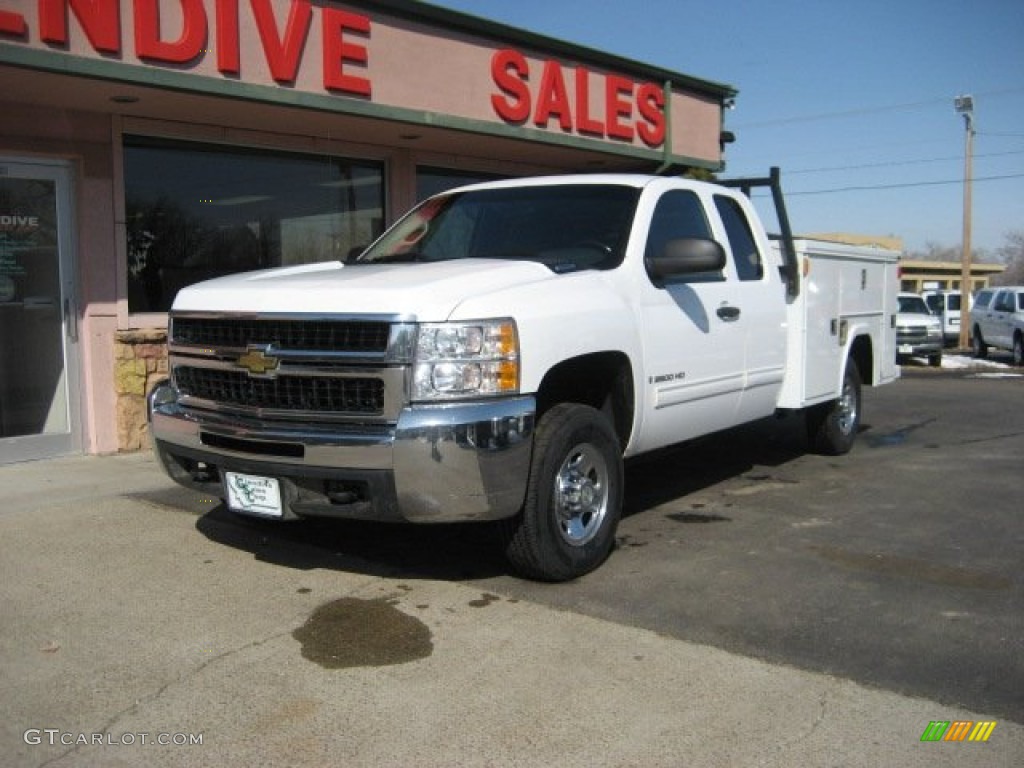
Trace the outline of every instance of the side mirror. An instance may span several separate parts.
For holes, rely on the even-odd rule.
[[[661,251],[645,258],[645,266],[652,281],[659,286],[671,278],[677,277],[721,272],[726,262],[726,256],[722,245],[714,240],[698,238],[681,238],[667,241]]]

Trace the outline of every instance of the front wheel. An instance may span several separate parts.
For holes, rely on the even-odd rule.
[[[1014,365],[1019,367],[1024,365],[1024,336],[1019,332],[1013,337],[1012,357]]]
[[[824,405],[811,407],[806,413],[806,421],[809,440],[814,451],[826,455],[841,455],[847,453],[852,447],[860,425],[861,403],[861,381],[858,369],[853,360],[849,360],[845,370],[841,393],[838,399]]]
[[[622,506],[623,470],[619,441],[608,419],[594,408],[576,403],[563,403],[555,406],[542,417],[537,428],[529,481],[523,508],[518,516],[507,523],[507,557],[515,570],[525,577],[546,581],[567,581],[592,571],[606,559],[612,548]]]

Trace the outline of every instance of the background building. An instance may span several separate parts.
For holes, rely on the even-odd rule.
[[[920,260],[902,260],[900,264],[901,268],[901,290],[919,293],[924,290],[959,291],[961,286],[961,263]],[[971,263],[971,295],[989,285],[991,279],[1005,270],[1005,264]]]

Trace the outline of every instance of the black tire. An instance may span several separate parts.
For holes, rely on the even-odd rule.
[[[1014,365],[1019,367],[1024,365],[1024,336],[1019,332],[1014,334],[1012,350],[1012,357]]]
[[[607,417],[594,408],[576,403],[563,403],[555,406],[542,417],[537,428],[526,496],[521,514],[506,523],[506,556],[517,573],[528,578],[544,581],[566,581],[583,575],[597,568],[608,556],[614,544],[616,530],[621,514],[623,486],[622,456],[617,436]]]
[[[809,408],[806,412],[806,424],[811,449],[820,454],[835,456],[847,453],[853,447],[860,425],[861,403],[861,380],[857,366],[853,360],[848,360],[844,374],[842,390],[838,399],[826,404]]]
[[[973,330],[972,337],[972,346],[975,359],[976,358],[986,358],[988,354],[988,346],[983,340],[980,329],[976,326]]]
[[[930,367],[941,367],[942,363],[942,353],[938,353],[929,356],[928,361]]]

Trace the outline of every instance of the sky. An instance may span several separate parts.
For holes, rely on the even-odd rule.
[[[779,166],[793,230],[798,233],[842,232],[902,238],[907,251],[923,251],[932,245],[959,249],[963,239],[966,124],[953,105],[957,96],[971,94],[974,104],[972,246],[993,256],[1011,231],[1024,231],[1024,0],[646,0],[629,3],[579,0],[429,0],[436,5],[702,79],[730,85],[739,91],[735,107],[727,112],[724,126],[737,137],[727,148],[725,176],[762,176],[772,166]],[[758,201],[771,229],[775,226],[768,204]]]

